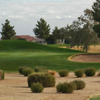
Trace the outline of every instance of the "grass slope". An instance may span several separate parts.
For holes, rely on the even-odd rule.
[[[100,68],[100,63],[80,63],[68,61],[67,58],[72,55],[78,53],[80,53],[80,51],[78,51],[67,49],[60,48],[56,47],[48,46],[37,44],[31,42],[27,42],[22,40],[7,40],[3,41],[0,41],[0,69],[7,71],[14,72],[12,71],[17,71],[18,69],[18,67],[23,66],[28,66],[34,68],[36,66],[44,66],[48,68],[49,69],[58,70],[65,69],[74,70],[80,68],[94,67],[98,69]]]

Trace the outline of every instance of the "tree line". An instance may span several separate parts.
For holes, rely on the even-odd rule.
[[[36,26],[33,30],[34,34],[35,32],[36,37],[43,39],[44,39],[50,44],[54,44],[59,42],[63,44],[66,43],[70,44],[71,47],[77,46],[79,48],[80,46],[82,50],[87,52],[89,47],[89,45],[94,44],[98,42],[98,36],[100,39],[100,0],[95,0],[97,1],[93,3],[92,10],[88,9],[84,10],[84,14],[78,17],[77,20],[73,21],[71,25],[66,25],[66,27],[59,28],[56,26],[53,30],[51,34],[50,33],[50,25],[42,18],[38,21],[37,22]],[[14,35],[15,37],[16,33],[14,29],[14,28],[15,27],[10,25],[10,21],[6,19],[5,24],[2,24],[2,32],[0,32],[2,36],[2,39],[4,40],[11,39]]]

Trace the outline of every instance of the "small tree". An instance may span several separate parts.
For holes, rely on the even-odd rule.
[[[95,1],[92,7],[93,11],[91,12],[93,12],[93,16],[94,20],[98,22],[98,24],[97,24],[93,27],[94,31],[98,34],[98,37],[100,37],[100,0],[96,0],[96,3]]]
[[[57,26],[56,26],[53,31],[52,33],[54,40],[55,44],[57,41],[58,38],[59,40],[59,35],[60,31]]]
[[[7,19],[5,22],[5,24],[2,24],[2,32],[0,32],[2,36],[2,39],[5,40],[11,39],[11,37],[13,37],[16,33],[14,29],[14,28],[15,27],[10,25],[10,21]]]
[[[67,33],[65,28],[60,28],[59,31],[60,31],[59,33],[59,37],[61,40],[63,45],[65,42],[66,37],[66,33]]]
[[[43,39],[47,39],[49,37],[50,31],[50,25],[48,24],[47,23],[42,17],[39,22],[38,20],[36,26],[33,30],[33,31],[37,37]]]
[[[89,45],[94,44],[98,42],[97,39],[98,41],[97,35],[94,31],[93,29],[92,29],[95,24],[95,21],[93,19],[92,11],[88,9],[87,9],[84,11],[84,15],[81,15],[78,19],[78,21],[74,21],[72,25],[71,24],[69,29],[70,37],[70,43],[72,47],[75,46],[79,47],[80,45],[83,50],[84,51],[88,52]]]

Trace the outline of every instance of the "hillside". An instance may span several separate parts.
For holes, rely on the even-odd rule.
[[[2,40],[4,41],[0,41],[0,51],[15,51],[19,50],[24,51],[37,51],[35,52],[40,51],[55,52],[80,52],[78,51],[69,49],[65,49],[54,47],[49,46],[45,45],[37,44],[38,43],[29,42],[22,40]]]
[[[59,48],[55,46],[52,46],[42,45],[34,43],[21,40],[3,40],[5,41],[0,41],[0,69],[1,69],[7,72],[15,72],[19,70],[17,69],[21,66],[28,66],[32,68],[36,67],[37,66],[41,66],[39,67],[43,66],[49,68],[47,69],[55,70],[59,70],[63,69],[74,70],[82,68],[92,67],[96,67],[94,68],[99,69],[100,67],[100,63],[84,63],[72,62],[66,59],[70,56],[77,53],[80,53],[80,51],[79,51],[68,49]]]

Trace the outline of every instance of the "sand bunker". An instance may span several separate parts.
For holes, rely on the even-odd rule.
[[[100,54],[81,54],[83,55],[78,55],[72,58],[71,61],[80,62],[100,62]]]

